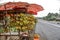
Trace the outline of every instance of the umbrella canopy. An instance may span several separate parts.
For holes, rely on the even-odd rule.
[[[13,9],[17,7],[19,8],[20,7],[25,7],[30,4],[26,3],[27,2],[9,2],[5,4],[1,6],[0,5],[0,10],[7,10]],[[6,6],[6,9],[5,8],[4,6]]]
[[[4,6],[0,6],[0,10],[5,10]]]
[[[29,10],[37,12],[39,11],[42,11],[43,9],[44,8],[40,5],[34,4],[30,4],[28,7],[28,11],[31,11]]]
[[[30,4],[27,3],[25,2],[9,2],[3,5],[6,5],[6,10],[15,9],[16,8],[25,7]]]
[[[36,13],[43,10],[43,7],[40,5],[34,4],[30,4],[26,2],[9,2],[5,4],[1,6],[0,5],[0,10],[6,10],[15,9],[16,7],[20,8],[24,8],[23,7],[27,9],[27,12],[33,14],[38,14]],[[5,9],[5,7],[6,7],[6,8]]]
[[[37,12],[44,10],[42,6],[40,5],[34,4],[30,4],[27,9],[28,12],[31,13],[37,14]]]

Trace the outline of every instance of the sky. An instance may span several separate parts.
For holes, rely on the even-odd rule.
[[[60,0],[0,0],[0,3],[3,3],[11,1],[11,2],[15,1],[16,2],[20,1],[24,2],[33,3],[41,5],[44,9],[43,11],[38,12],[38,14],[34,16],[39,17],[41,17],[46,16],[49,12],[54,13],[59,13],[60,4]]]

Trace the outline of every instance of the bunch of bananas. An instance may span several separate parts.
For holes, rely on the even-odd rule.
[[[36,23],[36,19],[33,15],[24,13],[19,13],[21,14],[15,14],[12,16],[10,16],[10,15],[6,17],[7,22],[8,20],[7,26],[9,26],[5,29],[1,28],[0,31],[1,32],[8,32],[10,30],[16,32],[14,31],[23,30],[21,31],[33,30]]]
[[[33,30],[36,23],[36,19],[33,15],[29,14],[21,13],[19,14],[15,14],[13,18],[12,16],[10,19],[11,20],[9,25],[11,26],[9,27],[16,27],[16,29],[23,30],[23,31],[26,30]]]

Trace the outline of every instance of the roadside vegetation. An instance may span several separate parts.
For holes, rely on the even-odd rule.
[[[60,21],[60,14],[56,13],[48,13],[48,15],[42,18],[45,20],[52,21]]]

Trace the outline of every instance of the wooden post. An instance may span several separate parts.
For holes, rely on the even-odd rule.
[[[1,40],[1,36],[0,36],[0,40]],[[0,34],[1,35],[1,32]]]
[[[21,40],[20,31],[18,28],[19,39],[20,40]]]
[[[5,40],[7,40],[7,34],[5,37]]]

